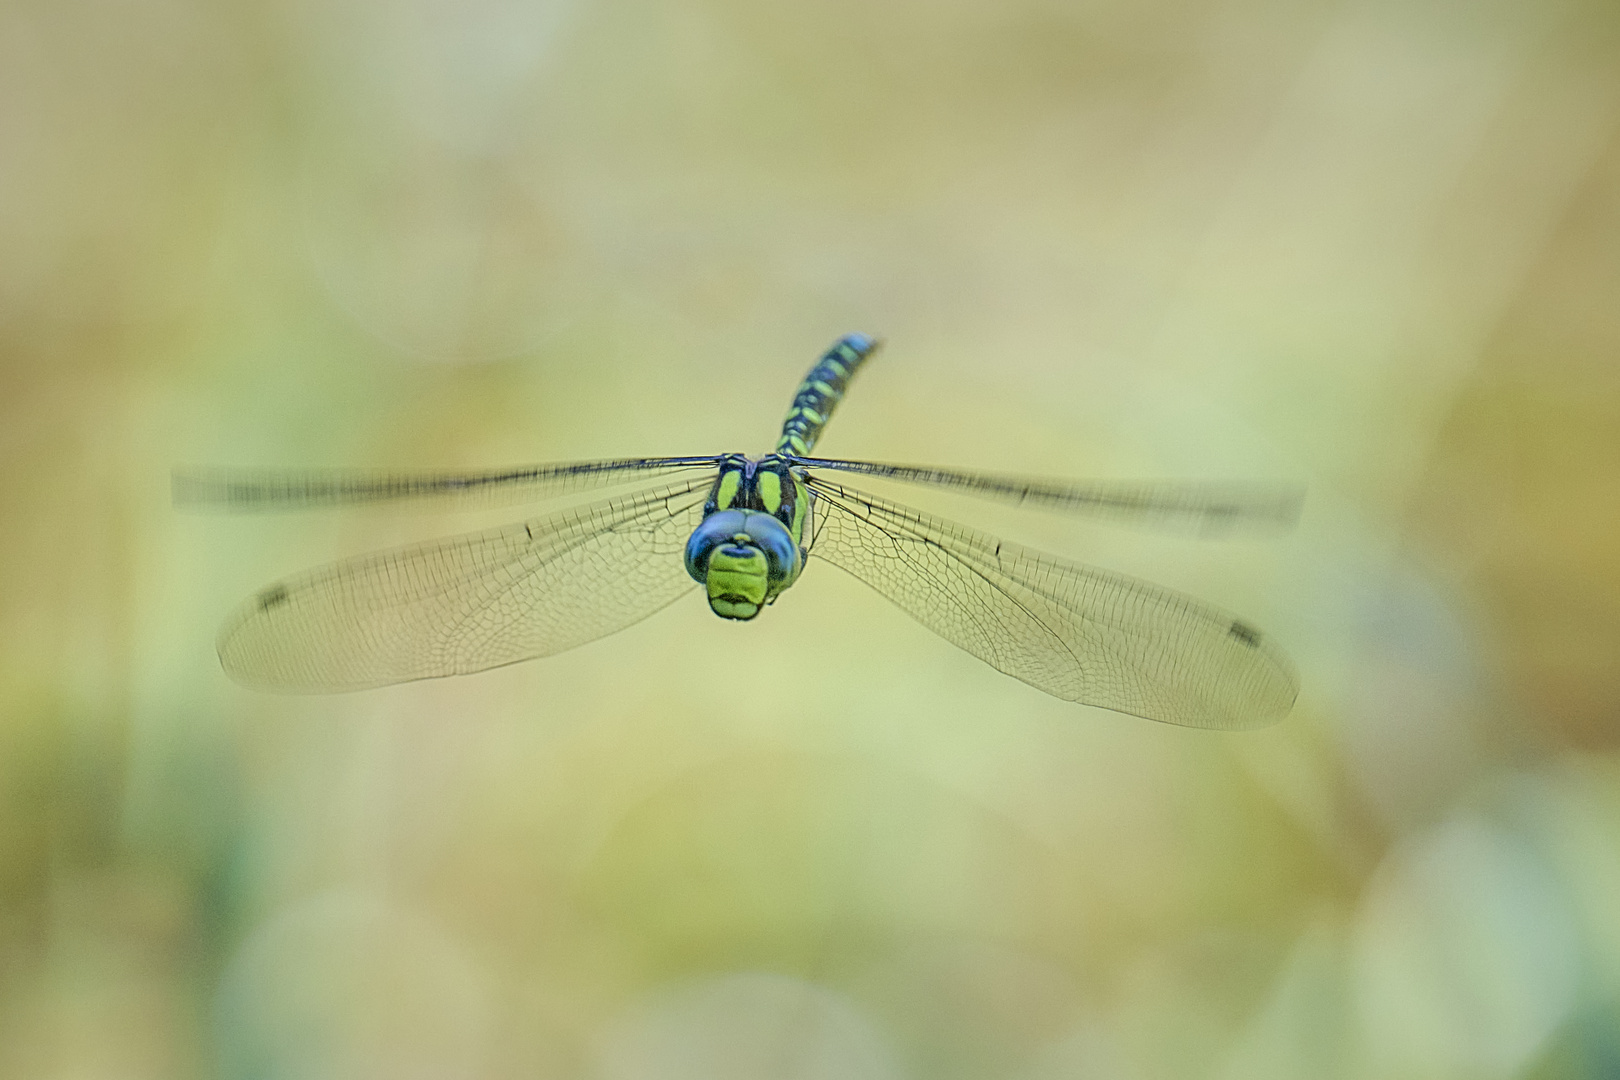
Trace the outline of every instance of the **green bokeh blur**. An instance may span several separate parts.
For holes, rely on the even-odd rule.
[[[128,1080],[529,1077],[589,1080],[1597,1079],[1620,1075],[1620,16],[1612,0],[1161,0],[974,0],[768,4],[631,0],[7,0],[0,17],[0,1077]],[[908,501],[1006,537],[1185,590],[1251,617],[1297,658],[1304,691],[1284,724],[1248,735],[1181,730],[1057,701],[988,669],[826,565],[752,625],[723,624],[696,597],[574,653],[481,675],[331,698],[255,695],[222,676],[211,640],[235,602],[269,580],[340,556],[503,522],[529,511],[372,511],[256,517],[176,513],[167,490],[173,465],[450,467],[769,448],[797,380],[836,335],[856,329],[886,337],[818,448],[829,455],[1069,476],[1279,479],[1309,488],[1301,527],[1287,537],[1204,544],[908,491]]]

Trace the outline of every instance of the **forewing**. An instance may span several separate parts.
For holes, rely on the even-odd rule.
[[[261,470],[178,467],[172,474],[172,495],[176,506],[237,511],[282,511],[412,500],[429,500],[460,505],[509,505],[662,476],[671,479],[689,471],[716,469],[721,458],[715,456],[622,459],[526,466],[473,472],[410,472],[358,469]]]
[[[1229,613],[1167,589],[1021,548],[854,490],[812,479],[818,521],[811,552],[865,582],[932,630],[1001,671],[1060,698],[1184,726],[1224,729],[1257,728],[1277,721],[1291,708],[1298,685],[1289,661],[1267,637]]]
[[[682,565],[684,543],[701,518],[708,478],[660,488],[501,528],[348,559],[266,587],[242,606],[220,632],[218,647],[223,667],[234,680],[253,687],[290,692],[346,691],[424,678],[468,673],[560,652],[624,628],[652,614],[695,586]]]
[[[1284,531],[1296,524],[1303,500],[1303,489],[1286,485],[1228,482],[1132,481],[1078,481],[970,472],[927,466],[914,466],[815,458],[793,458],[794,462],[807,468],[848,472],[905,483],[943,488],[976,497],[1100,519],[1139,527],[1211,537]]]

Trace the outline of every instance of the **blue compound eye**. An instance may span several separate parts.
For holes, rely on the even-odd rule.
[[[744,532],[748,512],[739,510],[727,510],[711,514],[692,532],[685,549],[685,564],[688,574],[699,583],[706,583],[710,556],[717,546],[730,542],[735,535]]]
[[[799,550],[785,527],[773,516],[766,514],[750,514],[744,528],[747,535],[766,557],[769,581],[774,586],[780,586],[792,580],[798,572]]]

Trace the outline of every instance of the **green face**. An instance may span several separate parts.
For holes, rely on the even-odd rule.
[[[802,553],[784,525],[770,514],[745,510],[723,510],[710,514],[692,535],[686,549],[687,573],[706,587],[711,609],[722,617],[741,620],[751,619],[795,579],[802,568]]]
[[[746,620],[755,617],[763,607],[769,588],[769,575],[767,561],[763,551],[745,541],[735,541],[715,548],[710,556],[705,584],[711,609],[718,615],[731,619]]]

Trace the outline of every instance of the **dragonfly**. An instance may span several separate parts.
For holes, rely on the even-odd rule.
[[[574,462],[472,472],[408,472],[356,469],[257,471],[179,469],[172,479],[177,505],[250,511],[306,509],[415,500],[541,502],[602,488],[635,486],[612,497],[497,528],[350,558],[272,583],[241,604],[218,633],[217,652],[226,674],[248,687],[280,692],[339,692],[476,672],[559,653],[631,626],[698,589],[718,617],[754,620],[818,562],[837,567],[869,586],[926,627],[994,668],[1058,698],[1182,726],[1234,730],[1273,724],[1290,710],[1299,689],[1294,667],[1268,635],[1227,611],[1166,588],[1016,545],[853,487],[848,478],[867,477],[1128,524],[1210,534],[1291,524],[1301,507],[1299,493],[1273,486],[1207,483],[1068,481],[810,456],[836,405],[879,342],[853,333],[838,340],[801,381],[773,451],[757,457],[737,453]]]

